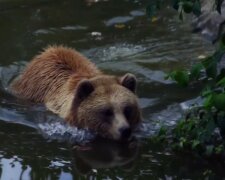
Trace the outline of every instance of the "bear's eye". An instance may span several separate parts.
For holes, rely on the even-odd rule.
[[[113,116],[113,110],[110,108],[104,108],[106,109],[102,109],[101,113],[106,117],[110,117]]]
[[[127,119],[130,119],[132,114],[133,108],[133,107],[128,105],[128,107],[127,105],[124,109],[124,114]]]

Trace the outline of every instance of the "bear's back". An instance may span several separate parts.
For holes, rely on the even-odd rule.
[[[101,73],[93,63],[76,51],[72,49],[61,46],[52,46],[47,48],[39,55],[33,58],[33,59],[28,65],[23,72],[17,79],[13,81],[10,88],[13,94],[21,98],[27,99],[31,100],[35,102],[44,102],[46,96],[56,95],[55,94],[63,89],[65,90],[65,87],[63,87],[69,79],[76,79],[78,83],[78,81],[84,78],[90,78],[95,76]],[[74,89],[76,85],[75,83],[71,85]]]

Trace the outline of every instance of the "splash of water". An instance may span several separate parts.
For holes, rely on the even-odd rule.
[[[87,129],[78,129],[77,127],[73,127],[63,122],[45,122],[47,123],[42,123],[38,124],[38,127],[42,134],[47,138],[51,139],[55,139],[59,141],[68,141],[71,143],[86,143],[93,139],[95,136],[95,134],[91,132]]]

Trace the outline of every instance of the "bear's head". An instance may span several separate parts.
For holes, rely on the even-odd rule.
[[[101,136],[104,137],[116,140],[125,140],[130,138],[135,128],[137,127],[141,120],[140,109],[138,103],[137,97],[135,94],[137,81],[133,74],[128,73],[121,77],[110,76],[106,75],[100,75],[96,77],[88,79],[82,80],[79,82],[75,91],[75,96],[73,101],[72,108],[70,114],[70,121],[75,125],[82,128],[87,128],[96,132]]]

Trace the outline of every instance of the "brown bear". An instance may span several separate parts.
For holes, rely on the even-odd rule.
[[[137,98],[135,94],[136,88],[136,79],[134,75],[128,73],[121,77],[107,75],[102,72],[92,63],[89,60],[73,49],[61,46],[51,46],[47,48],[40,54],[33,58],[19,77],[13,81],[10,88],[13,94],[20,98],[27,99],[39,103],[44,103],[47,108],[61,117],[71,124],[80,128],[87,128],[95,132],[104,137],[116,140],[125,139],[129,139],[134,129],[137,127],[141,120],[139,107]]]

